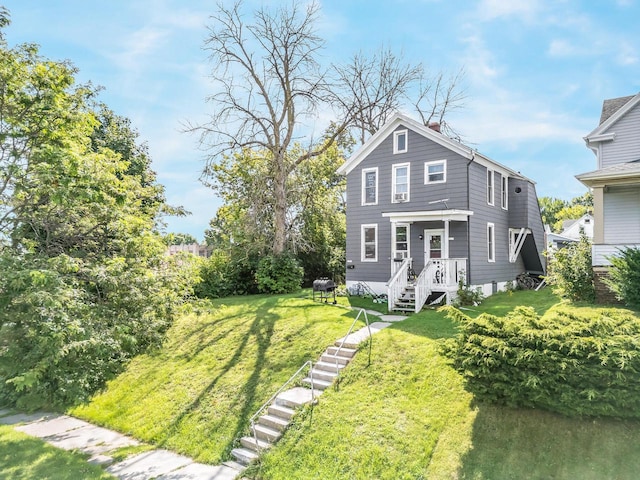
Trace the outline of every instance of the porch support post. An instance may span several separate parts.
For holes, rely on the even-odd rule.
[[[448,220],[444,220],[444,227],[443,250],[442,254],[443,253],[442,257],[446,259],[450,258],[449,257],[449,228],[450,220],[446,219]]]

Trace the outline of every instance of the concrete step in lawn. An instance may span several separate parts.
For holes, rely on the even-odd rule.
[[[330,371],[313,368],[311,373],[312,373],[313,378],[330,382],[334,380],[338,376],[338,372],[334,371]],[[311,378],[311,375],[308,376]]]
[[[264,440],[271,442],[275,442],[281,437],[282,433],[281,431],[258,423],[253,426],[251,430],[252,435],[255,431],[255,434],[259,439]]]
[[[258,423],[260,424],[278,431],[283,432],[289,424],[290,422],[289,418],[285,418],[274,415],[268,414],[260,417]]]
[[[259,458],[259,454],[256,451],[245,448],[236,448],[231,451],[232,456],[236,459],[239,464],[244,465],[248,465],[255,460]]]
[[[295,410],[281,405],[273,404],[268,407],[268,413],[271,415],[276,416],[283,419],[289,420],[293,417],[296,412]]]
[[[273,444],[273,443],[267,440],[258,438],[257,440],[252,436],[245,436],[240,439],[241,447],[257,452],[261,450],[269,449]]]
[[[357,352],[357,349],[350,348],[344,347],[340,348],[339,346],[331,346],[327,348],[326,353],[330,355],[334,355],[341,356],[347,358],[353,358]]]
[[[302,380],[302,382],[310,387],[311,387],[312,383],[315,390],[323,391],[330,386],[334,382],[332,381],[328,381],[319,379],[314,377],[313,380],[309,377],[307,377]]]
[[[338,372],[342,369],[346,367],[346,365],[338,364],[337,366],[335,362],[327,362],[319,361],[314,365],[314,369],[316,370],[320,370],[324,371],[337,373]]]

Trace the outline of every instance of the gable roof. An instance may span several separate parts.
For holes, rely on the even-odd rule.
[[[519,178],[533,182],[519,173],[485,156],[465,145],[452,139],[441,133],[437,132],[401,113],[397,113],[373,135],[336,171],[340,174],[345,175],[349,173],[374,150],[395,130],[400,126],[404,126],[432,141],[468,159],[509,176]]]
[[[598,136],[603,135],[611,126],[639,103],[640,103],[640,93],[632,96],[615,98],[615,99],[604,100],[599,126],[597,127],[584,138],[587,144],[604,140],[613,140],[607,136],[606,138],[598,138]]]

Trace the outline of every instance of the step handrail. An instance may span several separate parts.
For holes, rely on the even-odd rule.
[[[256,412],[250,419],[250,428],[253,433],[256,449],[261,450],[258,441],[255,427],[256,423],[255,421],[262,413],[289,384],[308,366],[311,383],[312,402],[315,402],[315,391],[313,381],[313,361],[307,361],[272,395]]]
[[[332,355],[335,359],[336,366],[336,370],[339,376],[340,370],[338,363],[338,357],[341,350],[343,348],[347,338],[352,332],[355,325],[360,316],[364,313],[365,322],[368,330],[369,336],[369,360],[370,362],[371,348],[371,331],[367,313],[366,310],[361,308],[358,314],[352,323],[347,333],[343,338],[335,353]]]

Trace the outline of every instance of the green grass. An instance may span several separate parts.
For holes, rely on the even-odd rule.
[[[58,480],[99,479],[103,480],[116,478],[103,471],[102,467],[87,463],[86,456],[70,452],[56,448],[38,439],[17,431],[10,426],[0,426],[0,478],[16,480],[42,480],[53,479]]]
[[[237,297],[214,301],[206,308],[180,319],[169,331],[167,340],[161,350],[135,358],[123,374],[108,384],[107,389],[86,405],[73,409],[70,413],[92,422],[130,434],[143,441],[188,455],[200,462],[215,463],[228,457],[236,439],[246,431],[250,417],[305,361],[317,359],[326,346],[345,334],[356,314],[344,308],[312,302],[305,293],[303,298],[297,295]]]
[[[571,419],[540,411],[502,408],[478,403],[465,389],[462,377],[450,367],[439,349],[442,342],[456,333],[456,326],[436,309],[427,309],[373,336],[371,363],[364,351],[357,355],[338,383],[321,397],[319,404],[300,413],[281,441],[245,474],[251,478],[280,479],[492,479],[635,479],[640,469],[640,423],[631,421]],[[88,420],[130,433],[142,440],[192,456],[199,461],[215,463],[227,457],[236,437],[246,430],[248,418],[305,360],[316,359],[323,349],[345,333],[356,312],[310,301],[305,291],[305,299],[294,295],[275,297],[258,296],[222,299],[175,323],[162,350],[139,357],[92,402],[71,412]],[[546,288],[538,292],[499,293],[465,313],[476,316],[483,312],[502,315],[519,305],[531,305],[541,314],[553,309],[569,308],[583,316],[598,315],[607,310],[590,306],[563,303]],[[386,306],[349,296],[338,301],[384,312]]]

